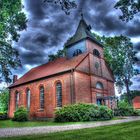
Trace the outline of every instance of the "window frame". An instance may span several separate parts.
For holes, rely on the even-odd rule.
[[[103,83],[99,81],[97,82],[96,83],[96,88],[102,90],[104,89]],[[100,87],[98,87],[99,84]]]
[[[39,101],[40,109],[43,109],[44,111],[45,105],[45,95],[44,90],[45,92],[44,86],[40,86],[39,89]],[[42,97],[42,95],[43,95],[43,96]]]
[[[99,58],[101,57],[100,52],[96,49],[93,50],[93,55]]]
[[[55,86],[56,90],[56,107],[61,108],[62,106],[62,84],[59,80],[58,83],[57,81]],[[59,92],[59,96],[58,94]],[[59,90],[59,91],[58,92],[58,90]]]
[[[31,92],[29,88],[27,88],[26,91],[26,107],[28,111],[30,110],[31,102]]]

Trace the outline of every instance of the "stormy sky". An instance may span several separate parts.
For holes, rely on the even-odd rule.
[[[118,18],[121,13],[119,10],[114,9],[114,6],[117,0],[76,0],[77,8],[72,10],[71,11],[70,15],[66,15],[61,9],[58,5],[44,3],[43,0],[23,0],[24,9],[23,10],[27,16],[28,21],[27,26],[28,26],[26,30],[21,32],[21,36],[19,42],[15,43],[15,47],[19,50],[20,57],[22,64],[22,68],[18,68],[14,73],[20,76],[26,72],[33,67],[48,62],[48,54],[52,54],[57,52],[57,50],[62,49],[64,44],[70,36],[72,36],[74,33],[81,17],[80,16],[80,12],[82,8],[85,20],[91,25],[93,31],[102,35],[112,36],[115,35],[120,35],[120,34],[129,36],[132,40],[134,44],[135,48],[138,52],[136,55],[140,60],[140,17],[139,19],[140,14],[137,14],[133,20],[127,23],[123,22]],[[140,85],[137,84],[140,82],[140,77],[134,77],[133,79],[134,83],[132,88],[136,89],[140,89]],[[140,64],[136,65],[139,69]]]

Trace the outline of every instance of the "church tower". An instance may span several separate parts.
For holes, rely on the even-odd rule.
[[[88,26],[86,22],[83,17],[84,16],[82,16],[76,31],[74,35],[65,43],[66,53],[67,58],[69,59],[79,55],[80,54],[88,52],[90,52],[94,54],[99,57],[103,57],[103,46],[93,35],[90,30],[91,30],[91,26],[89,24]],[[89,44],[88,41],[93,43],[92,48]]]

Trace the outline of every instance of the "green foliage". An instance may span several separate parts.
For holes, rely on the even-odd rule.
[[[120,0],[115,4],[115,8],[118,9],[119,8],[121,10],[122,14],[120,17],[120,19],[122,19],[124,21],[128,21],[133,19],[134,15],[140,12],[140,0]]]
[[[27,121],[28,121],[28,113],[27,109],[23,107],[19,107],[14,113],[14,118],[11,120],[16,121],[22,122]]]
[[[117,116],[139,116],[140,115],[140,111],[136,110],[134,110],[132,106],[130,106],[127,102],[123,101],[119,101],[118,103],[118,107],[114,110],[114,115]]]
[[[8,110],[9,94],[9,93],[8,89],[4,89],[0,91],[0,112],[7,112]]]
[[[26,23],[27,21],[25,15],[22,11],[22,5],[21,0],[16,1],[14,0],[0,0],[0,80],[4,79],[7,82],[11,82],[10,76],[11,74],[11,68],[15,68],[20,65],[20,61],[18,57],[18,53],[16,49],[12,46],[13,41],[18,41],[19,37],[20,37],[19,32],[25,29],[26,27]]]
[[[131,104],[130,92],[129,87],[132,83],[130,80],[134,75],[138,74],[138,71],[134,69],[133,64],[134,66],[135,60],[135,53],[133,50],[133,45],[131,41],[128,37],[120,35],[121,36],[110,37],[106,37],[104,36],[100,37],[99,35],[95,35],[95,33],[93,34],[97,39],[100,38],[100,40],[104,45],[104,53],[105,59],[107,63],[111,69],[113,73],[117,87],[118,85],[119,89],[122,89],[124,87],[126,87],[127,95],[129,104]]]
[[[0,112],[0,120],[4,120],[8,119],[7,113],[5,112]]]
[[[44,2],[51,3],[53,3],[60,6],[63,11],[68,15],[70,14],[70,10],[73,9],[75,9],[77,6],[74,0],[73,1],[69,0],[44,0]]]
[[[64,57],[65,55],[65,51],[67,50],[64,49],[62,50],[58,50],[56,54],[54,54],[48,55],[49,59],[49,61],[53,61],[57,59],[58,58]]]
[[[140,91],[134,90],[132,91],[130,91],[130,96],[132,101],[136,96],[140,96]],[[122,100],[128,101],[127,93],[123,93],[120,97],[121,101]]]
[[[113,116],[112,110],[109,109],[105,106],[98,106],[91,104],[86,104],[81,103],[77,104],[65,106],[61,108],[56,110],[55,115],[55,121],[58,122],[70,122],[87,121],[104,120],[108,120],[112,118]]]

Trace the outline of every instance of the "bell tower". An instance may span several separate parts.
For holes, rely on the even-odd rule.
[[[81,18],[78,25],[77,29],[74,35],[70,38],[69,38],[65,44],[66,51],[66,55],[68,59],[70,59],[79,55],[83,53],[89,52],[94,53],[98,55],[99,54],[103,54],[103,45],[98,41],[96,39],[91,32],[91,26],[87,24],[83,16],[83,14],[81,14]],[[94,43],[91,45],[87,45],[90,44],[90,42]],[[101,55],[102,57],[104,56],[102,55]],[[99,46],[99,50],[98,48]]]

